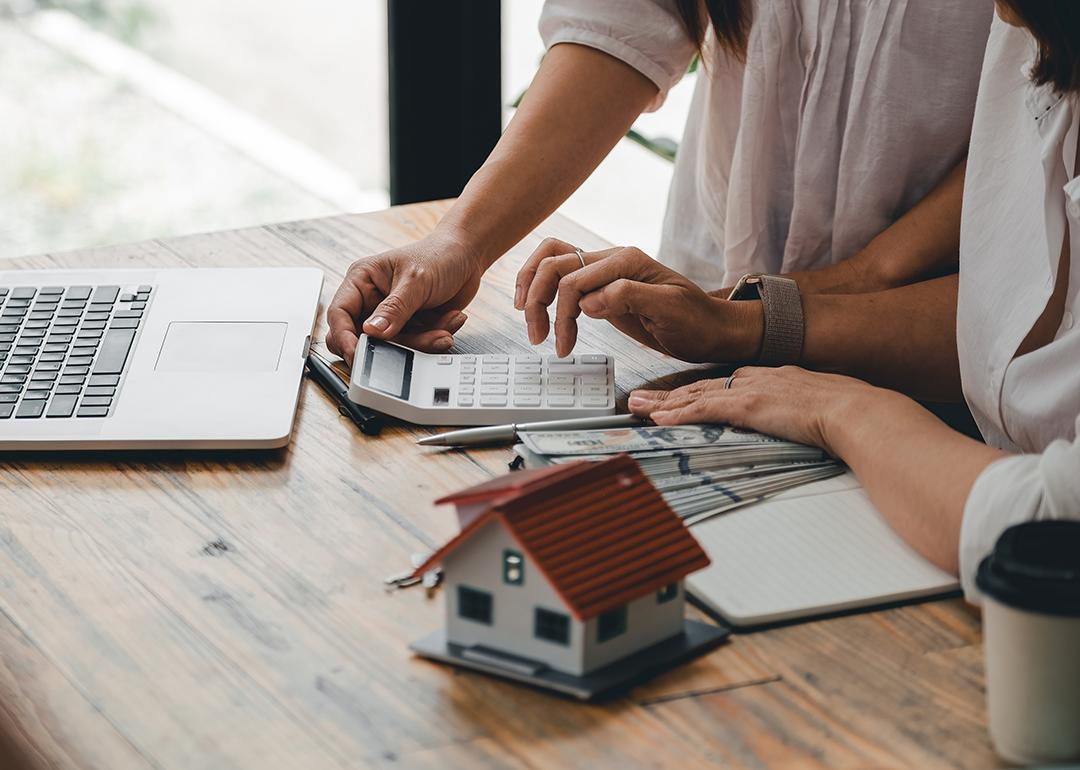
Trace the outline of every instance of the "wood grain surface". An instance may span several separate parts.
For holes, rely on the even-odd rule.
[[[138,453],[0,456],[0,768],[320,770],[342,768],[687,768],[700,766],[770,768],[983,768],[997,766],[986,736],[978,617],[957,600],[811,623],[742,636],[707,656],[603,705],[587,705],[415,659],[406,645],[441,624],[441,605],[417,590],[386,594],[381,579],[409,567],[411,554],[432,548],[455,531],[453,515],[430,504],[436,497],[503,472],[512,453],[505,447],[463,452],[415,447],[425,429],[393,424],[378,439],[361,436],[319,389],[305,382],[293,441],[286,450],[252,453]],[[314,265],[325,270],[324,302],[328,302],[351,259],[415,239],[430,230],[447,205],[435,202],[386,211],[15,260],[17,267]],[[523,324],[509,300],[516,266],[545,234],[592,249],[605,244],[565,218],[554,217],[491,271],[458,339],[462,352],[522,352],[528,349]],[[583,327],[582,345],[616,355],[621,394],[647,381],[680,382],[702,373],[647,350],[596,322]]]

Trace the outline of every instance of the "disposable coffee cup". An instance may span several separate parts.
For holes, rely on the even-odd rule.
[[[979,565],[976,582],[984,597],[983,616],[987,698],[990,736],[997,754],[1017,764],[1051,764],[1080,761],[1080,522],[1046,521],[1027,523],[1008,528],[997,541],[993,553]]]

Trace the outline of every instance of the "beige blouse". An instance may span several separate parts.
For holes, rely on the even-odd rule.
[[[708,42],[670,192],[659,258],[708,288],[730,283],[748,271],[784,272],[825,266],[853,255],[924,196],[966,154],[981,62],[993,11],[993,0],[755,0],[753,25],[745,64],[736,61]],[[638,69],[661,89],[653,109],[686,71],[694,51],[670,0],[547,0],[539,28],[547,46],[573,42],[599,49]]]

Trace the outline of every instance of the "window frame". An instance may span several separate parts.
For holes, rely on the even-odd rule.
[[[494,625],[494,597],[493,593],[474,588],[460,583],[457,587],[457,616],[462,619],[479,624],[490,626]],[[481,597],[486,600],[487,606],[486,619],[467,614],[463,611],[466,606],[471,606],[469,597],[470,593],[474,598]]]
[[[534,607],[533,635],[536,639],[569,648],[572,634],[569,614],[540,607]],[[545,615],[547,620],[560,622],[565,633],[564,638],[540,633],[542,627],[551,627],[548,623],[541,622]]]
[[[679,582],[674,582],[665,585],[656,591],[656,600],[657,604],[663,604],[675,600],[679,595]]]
[[[523,586],[525,582],[525,561],[523,553],[513,549],[507,548],[503,550],[502,559],[502,573],[503,583],[507,585],[518,586]],[[518,567],[519,571],[519,576],[517,580],[511,579],[508,574],[512,567],[508,560],[515,556],[519,561]]]
[[[601,644],[605,643],[625,634],[628,629],[628,613],[627,604],[597,615],[596,634],[596,641]],[[607,627],[616,618],[616,624],[614,628]]]

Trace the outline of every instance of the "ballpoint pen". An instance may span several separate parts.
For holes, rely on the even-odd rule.
[[[382,416],[356,404],[349,399],[346,385],[335,371],[316,354],[312,352],[307,357],[306,365],[309,376],[338,403],[338,412],[347,417],[366,435],[376,436],[380,433],[382,426]]]
[[[634,415],[611,415],[607,416],[568,419],[517,424],[513,423],[447,432],[419,439],[416,444],[427,446],[470,446],[514,441],[519,431],[538,431],[579,430],[634,427],[646,424],[644,420]]]

